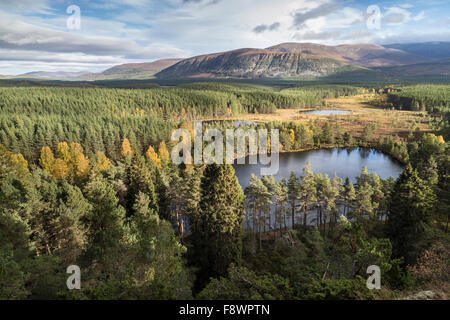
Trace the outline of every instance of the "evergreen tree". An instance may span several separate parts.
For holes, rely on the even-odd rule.
[[[356,199],[356,192],[353,184],[348,177],[347,177],[345,181],[343,194],[344,206],[344,215],[348,214],[349,211],[353,208],[354,202]]]
[[[314,174],[311,167],[311,165],[308,161],[303,169],[302,181],[301,188],[301,198],[303,209],[303,225],[306,226],[307,224],[307,215],[313,207],[317,201],[317,197],[316,196],[317,192]]]
[[[139,192],[141,192],[149,196],[150,201],[149,205],[155,212],[159,212],[158,201],[154,185],[149,169],[145,163],[143,157],[135,153],[132,158],[131,162],[127,169],[128,188],[127,195],[127,202],[128,212],[131,213],[133,212],[132,208],[138,196]]]
[[[295,226],[295,219],[297,208],[297,201],[299,200],[300,194],[300,187],[299,182],[294,172],[291,172],[290,177],[287,184],[288,188],[288,199],[290,204],[291,226],[293,229]]]
[[[408,164],[396,182],[389,207],[388,219],[387,223],[388,233],[392,243],[394,256],[399,257],[404,257],[405,264],[411,265],[415,262],[423,244],[423,240],[425,233],[425,227],[429,222],[435,202],[435,195],[432,189],[423,180],[419,178],[417,171]]]
[[[87,248],[85,258],[85,263],[99,262],[104,269],[109,270],[114,270],[118,263],[123,242],[126,232],[124,224],[125,222],[125,209],[119,205],[114,188],[103,178],[97,176],[85,186],[84,191],[86,197],[92,206],[92,210],[88,214],[86,218],[88,226]]]
[[[232,166],[230,165],[223,165],[211,164],[206,167],[201,183],[201,199],[199,205],[199,212],[198,216],[191,220],[193,251],[191,261],[199,267],[198,278],[198,283],[199,287],[203,287],[211,277],[216,277],[225,275],[230,264],[235,263],[239,264],[241,258],[242,236],[242,225],[244,206],[244,196]]]

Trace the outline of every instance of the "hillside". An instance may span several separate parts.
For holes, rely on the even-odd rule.
[[[18,78],[39,78],[60,79],[73,79],[81,77],[89,73],[85,72],[72,72],[58,71],[54,72],[38,71],[34,71],[36,72],[31,72],[23,74],[16,76]]]
[[[268,49],[283,52],[300,53],[311,58],[326,58],[335,59],[346,63],[359,65],[369,67],[384,66],[403,65],[430,61],[430,59],[425,57],[420,56],[395,49],[387,48],[379,45],[371,44],[342,45],[334,46],[330,46],[308,43],[284,43],[279,45],[268,48]]]
[[[134,63],[118,65],[106,70],[101,73],[97,74],[90,74],[89,77],[91,79],[113,79],[117,78],[126,79],[142,79],[149,78],[153,76],[160,71],[165,69],[177,63],[183,59],[163,59],[148,63]]]
[[[286,43],[264,49],[241,49],[232,51],[199,56],[183,60],[176,64],[156,74],[157,78],[216,77],[240,77],[247,78],[272,77],[326,76],[344,71],[358,70],[363,67],[394,66],[429,62],[431,59],[404,52],[400,50],[387,48],[377,45],[351,45],[329,46],[307,43]]]
[[[386,45],[383,47],[396,49],[413,54],[433,59],[445,59],[450,58],[450,42],[427,42],[425,43],[417,43],[395,44]]]
[[[247,78],[270,77],[322,76],[335,72],[345,65],[343,62],[325,57],[317,58],[311,58],[304,54],[292,52],[280,52],[275,50],[259,49],[240,49],[235,51],[199,56],[184,60],[156,74],[160,78],[189,77],[240,77]]]

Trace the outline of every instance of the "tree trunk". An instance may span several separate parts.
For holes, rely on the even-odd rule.
[[[304,213],[303,218],[303,225],[306,226],[307,224],[307,213],[306,206],[304,206],[303,215]]]
[[[291,203],[291,211],[292,227],[291,225],[292,229],[294,229],[295,223],[295,201]]]

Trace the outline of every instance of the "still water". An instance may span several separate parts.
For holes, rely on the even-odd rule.
[[[365,165],[368,169],[369,173],[377,173],[383,180],[392,176],[396,179],[403,170],[403,166],[391,157],[373,149],[359,148],[333,148],[331,149],[324,149],[298,152],[284,153],[279,153],[279,169],[278,174],[274,175],[275,180],[279,181],[284,177],[288,179],[292,170],[298,176],[302,174],[302,170],[308,161],[310,162],[314,173],[328,174],[331,179],[335,173],[344,180],[347,176],[353,182],[355,182],[355,177],[359,176],[362,169]],[[261,178],[260,169],[263,166],[259,164],[253,165],[248,164],[248,158],[246,164],[242,165],[235,164],[234,166],[239,182],[244,189],[248,185],[249,179],[252,173]]]

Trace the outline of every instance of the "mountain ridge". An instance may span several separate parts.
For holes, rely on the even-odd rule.
[[[431,62],[432,59],[405,52],[401,50],[390,48],[386,48],[380,45],[368,44],[331,46],[311,43],[291,43],[280,44],[263,49],[245,48],[197,56],[183,60],[155,74],[157,78],[232,77],[245,78],[278,77],[325,76],[340,72],[342,68],[375,67],[387,66],[385,67],[422,63]]]

